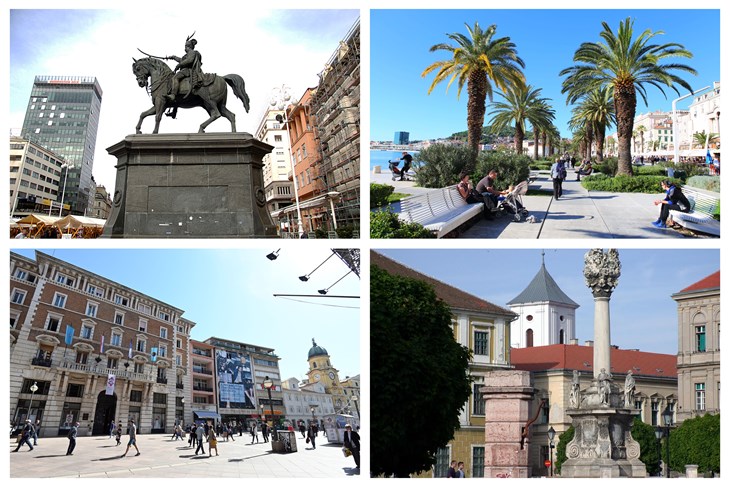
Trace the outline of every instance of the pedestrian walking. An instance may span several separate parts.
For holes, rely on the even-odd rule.
[[[38,435],[40,430],[40,419],[37,419],[33,427],[33,446],[37,446]]]
[[[117,428],[115,433],[116,437],[116,446],[119,446],[121,443],[122,431],[122,427],[121,420],[117,423]]]
[[[316,435],[316,426],[312,423],[311,423],[307,431],[307,442],[311,444],[313,449],[316,449],[315,441]]]
[[[458,462],[458,468],[456,472],[455,478],[465,478],[464,466],[465,468],[464,462]]]
[[[116,425],[114,420],[112,420],[109,432],[109,438],[112,438],[113,434],[114,436],[116,432]]]
[[[200,450],[204,456],[205,453],[204,446],[203,444],[204,434],[205,431],[203,426],[199,426],[196,430],[196,434],[197,440],[198,445],[195,452],[196,456]]]
[[[258,435],[258,429],[257,424],[258,423],[254,422],[251,425],[251,444],[253,444],[255,439],[257,444],[259,442]]]
[[[555,200],[559,200],[560,197],[562,197],[562,185],[563,181],[567,178],[567,173],[565,163],[562,159],[557,159],[555,163],[551,167],[551,175],[553,183],[554,197]]]
[[[76,440],[78,433],[78,427],[80,423],[76,422],[71,427],[68,434],[69,444],[66,455],[72,455],[76,445]]]
[[[21,433],[21,437],[18,443],[18,445],[14,452],[18,452],[21,446],[25,443],[29,446],[31,452],[34,449],[30,442],[30,439],[32,435],[32,429],[33,427],[30,420],[26,420],[26,421]]]
[[[197,424],[193,423],[190,433],[189,445],[190,447],[194,447],[196,446],[197,438],[196,432],[198,427]]]
[[[230,426],[230,424],[226,426],[227,434],[231,441],[235,442],[234,433],[234,427]]]
[[[216,433],[212,430],[211,430],[208,436],[209,446],[209,457],[213,455],[211,454],[214,448],[216,452],[216,456],[219,456],[217,446],[217,440]]]
[[[350,424],[346,424],[343,442],[345,448],[351,452],[356,464],[356,468],[359,469],[360,467],[360,436],[356,431],[352,431],[352,428]]]
[[[129,440],[125,452],[121,457],[125,457],[129,450],[132,445],[137,452],[135,456],[139,456],[141,454],[136,444],[136,438],[137,428],[135,423],[133,419],[130,419],[128,423],[128,428]]]
[[[263,439],[263,442],[266,443],[268,442],[268,436],[269,428],[267,423],[263,422],[261,426],[261,431]]]
[[[299,430],[302,435],[302,439],[306,437],[306,428],[304,422],[300,422],[299,426]]]

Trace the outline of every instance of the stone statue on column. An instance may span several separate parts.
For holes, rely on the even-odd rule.
[[[626,375],[624,389],[624,404],[626,408],[634,408],[633,399],[635,387],[635,380],[632,374],[632,370],[629,370]]]
[[[580,408],[580,379],[578,370],[573,370],[573,377],[571,386],[570,399],[570,408]]]

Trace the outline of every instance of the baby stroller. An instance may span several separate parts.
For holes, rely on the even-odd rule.
[[[499,202],[497,208],[498,211],[511,214],[515,222],[521,221],[522,217],[526,217],[529,213],[522,203],[522,196],[526,194],[528,187],[528,181],[522,181],[515,186],[512,191],[503,197]]]
[[[388,167],[392,174],[392,179],[390,180],[394,181],[398,178],[399,179],[401,175],[399,167],[400,162],[401,161],[398,160],[394,161],[388,161]]]

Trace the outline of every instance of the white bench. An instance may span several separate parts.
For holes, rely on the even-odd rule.
[[[482,203],[469,204],[463,199],[455,185],[427,192],[423,194],[406,197],[400,201],[400,211],[398,215],[401,220],[412,223],[419,223],[436,234],[438,239],[451,232],[467,221],[482,214],[484,207]]]
[[[685,213],[677,210],[670,210],[670,217],[672,221],[688,229],[710,234],[716,236],[720,236],[720,222],[712,217],[716,212],[720,201],[720,197],[719,193],[705,191],[695,188],[684,186],[682,191],[689,201],[690,205],[690,211]]]

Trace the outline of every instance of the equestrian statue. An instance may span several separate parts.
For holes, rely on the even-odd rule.
[[[162,116],[166,109],[169,109],[168,115],[175,119],[178,108],[204,107],[210,117],[200,125],[198,133],[203,133],[208,125],[222,116],[229,120],[232,132],[236,132],[235,115],[226,108],[227,92],[227,84],[231,87],[234,93],[242,102],[247,114],[250,108],[250,99],[246,93],[244,79],[236,74],[220,76],[202,71],[202,56],[195,49],[197,42],[193,37],[194,33],[185,41],[185,53],[182,58],[173,55],[164,57],[150,55],[139,50],[148,57],[137,60],[133,58],[133,71],[139,86],[148,89],[154,106],[141,113],[136,129],[136,134],[141,134],[141,126],[144,119],[151,115],[155,114],[155,125],[153,133],[157,135]],[[174,60],[179,64],[172,70],[167,64],[165,60]]]

